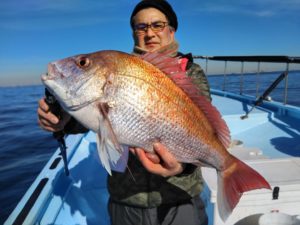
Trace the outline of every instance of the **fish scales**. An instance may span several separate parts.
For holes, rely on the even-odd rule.
[[[145,131],[151,133],[151,129],[149,129],[149,124],[152,124],[153,118],[156,118],[154,123],[159,124],[154,129],[159,131],[156,132],[156,136],[152,136],[152,141],[161,138],[159,133],[161,130],[166,131],[174,129],[177,126],[185,126],[190,128],[186,130],[190,133],[184,135],[183,131],[177,134],[175,133],[171,133],[165,137],[166,139],[175,136],[182,137],[181,139],[185,139],[192,135],[197,136],[197,125],[201,128],[194,115],[198,112],[187,104],[189,99],[183,95],[183,101],[176,96],[184,94],[179,90],[175,90],[171,87],[174,85],[167,77],[163,76],[160,71],[153,67],[151,71],[146,73],[153,75],[151,76],[144,76],[145,71],[141,70],[133,76],[130,74],[119,74],[117,82],[119,85],[118,96],[113,96],[120,101],[119,105],[123,108],[124,106],[124,102],[128,103],[129,111],[138,111],[134,121],[145,121],[141,127],[145,127]],[[110,114],[115,115],[119,112],[121,117],[125,121],[126,114],[116,107],[115,106],[115,111]],[[119,125],[120,119],[114,122],[114,118],[110,119],[117,129]],[[122,126],[130,126],[132,131],[134,129],[133,124],[127,123]],[[169,128],[161,126],[167,122],[171,124]],[[178,115],[187,115],[184,117]],[[199,122],[201,118],[198,115]],[[181,142],[181,143],[190,142],[190,141]],[[191,154],[190,158],[195,155]],[[126,134],[127,139],[129,134]],[[175,144],[178,146],[179,142]],[[177,151],[178,147],[174,150]],[[175,138],[179,140],[180,138]]]
[[[161,69],[165,68],[171,73],[167,75],[150,63],[139,58],[125,53],[114,51],[101,51],[95,53],[80,55],[50,63],[48,67],[48,76],[43,76],[42,80],[50,92],[54,94],[65,110],[73,116],[85,126],[97,133],[98,150],[101,161],[106,169],[110,172],[110,166],[109,162],[116,163],[123,151],[119,144],[124,144],[143,148],[147,151],[153,151],[153,143],[159,141],[181,162],[191,163],[213,167],[216,169],[218,177],[218,188],[217,198],[220,216],[224,221],[228,217],[238,202],[243,192],[260,188],[270,188],[268,182],[259,174],[244,163],[228,153],[225,146],[229,138],[228,129],[217,110],[201,96],[194,96],[197,90],[189,79],[175,67],[181,68],[177,58],[172,59],[160,54],[150,53],[143,58],[147,60],[155,59]],[[221,136],[225,136],[224,141]]]
[[[183,101],[170,101],[171,96],[170,95],[171,90],[167,88],[163,89],[163,94],[161,89],[153,85],[149,85],[144,80],[142,83],[134,76],[129,76],[123,75],[118,78],[119,80],[118,84],[123,82],[132,87],[127,87],[119,91],[119,96],[114,96],[121,101],[120,103],[110,110],[112,110],[110,120],[115,130],[121,141],[126,141],[126,139],[134,140],[134,143],[130,142],[135,146],[141,146],[149,151],[152,151],[152,145],[154,140],[159,140],[169,148],[180,161],[191,162],[198,162],[194,159],[201,158],[207,158],[210,153],[208,146],[206,146],[207,151],[204,151],[204,144],[196,140],[200,140],[196,136],[197,127],[195,129],[196,120],[191,120],[187,117],[192,117],[186,106],[182,110],[178,110],[178,104],[185,105]],[[186,130],[179,125],[184,123],[189,120],[188,126],[192,129]],[[138,96],[127,89],[131,90],[135,90],[139,89],[139,93],[144,96]],[[152,80],[148,78],[147,82],[151,84]],[[187,115],[184,117],[178,116],[180,114]],[[127,133],[123,131],[127,128]],[[195,138],[192,136],[194,131]],[[128,108],[124,111],[121,109]],[[165,85],[162,81],[161,85]],[[134,111],[137,114],[133,115]],[[117,131],[121,128],[120,132]],[[200,149],[197,151],[194,149]],[[119,104],[120,108],[117,107]]]

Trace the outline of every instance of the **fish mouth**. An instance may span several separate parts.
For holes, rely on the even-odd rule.
[[[44,75],[43,73],[41,77],[42,81],[53,80],[54,80],[55,76],[48,74],[50,73],[45,73]]]
[[[64,78],[65,76],[60,72],[59,71],[59,70],[55,64],[51,63],[49,63],[48,66],[48,72],[44,74],[42,74],[42,81],[53,80],[57,79],[58,78]]]

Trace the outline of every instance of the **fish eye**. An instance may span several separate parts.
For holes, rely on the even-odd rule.
[[[88,67],[90,64],[90,60],[86,57],[82,57],[78,59],[77,64],[82,68]]]

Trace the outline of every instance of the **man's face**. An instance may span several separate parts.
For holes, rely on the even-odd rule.
[[[175,32],[174,29],[167,25],[160,31],[153,31],[149,26],[147,30],[143,32],[141,32],[133,31],[133,35],[135,43],[136,46],[140,47],[149,51],[154,51],[161,47],[166,45],[170,43],[174,40],[174,36]],[[157,22],[168,22],[167,18],[166,17],[162,12],[154,8],[145,8],[147,9],[140,10],[133,18],[133,22],[134,26],[141,24],[145,24],[149,25],[154,23]]]

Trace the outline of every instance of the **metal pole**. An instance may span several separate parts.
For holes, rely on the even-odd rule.
[[[227,61],[225,61],[224,71],[223,82],[223,89],[221,90],[225,91],[227,82],[227,78],[226,80],[227,76],[226,77],[227,73]]]
[[[257,99],[252,107],[245,115],[241,116],[241,119],[243,119],[247,118],[249,114],[254,108],[262,103],[266,98],[278,85],[286,76],[287,74],[286,70],[285,72],[281,73],[279,77],[277,77],[275,81],[273,81],[271,85],[267,88],[261,96],[257,98]]]
[[[287,63],[286,72],[285,82],[284,97],[284,104],[287,104],[288,90],[288,77],[289,67],[289,63]]]
[[[241,64],[241,71],[240,86],[240,94],[244,93],[243,92],[243,88],[244,78],[244,61],[242,61]]]
[[[256,99],[259,95],[259,91],[260,81],[259,77],[260,79],[260,62],[258,62],[258,65],[256,79]]]

